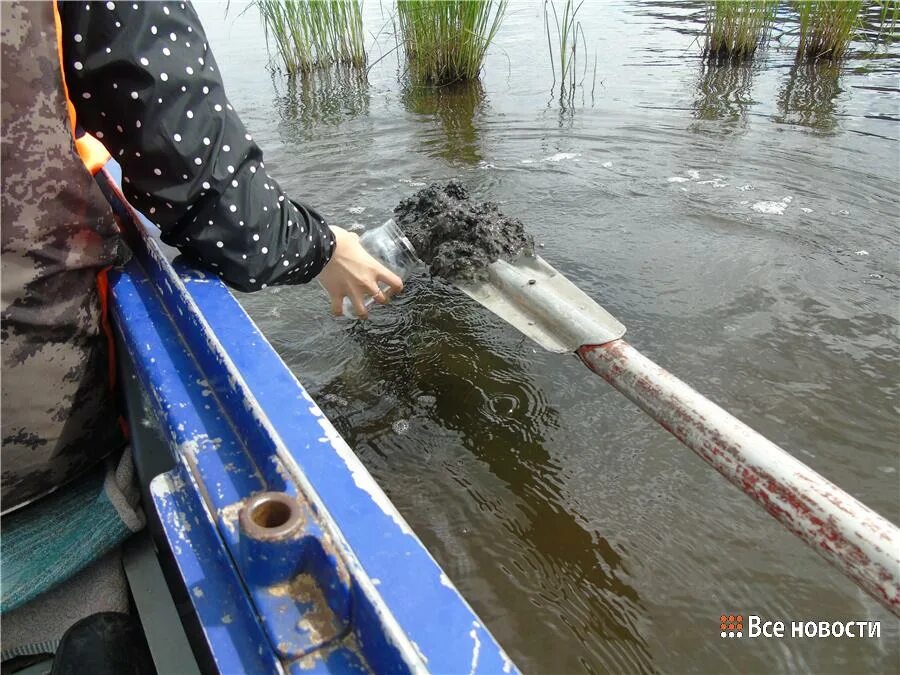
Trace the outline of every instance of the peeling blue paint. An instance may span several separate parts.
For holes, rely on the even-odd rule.
[[[221,282],[176,260],[170,264],[146,222],[134,247],[135,258],[112,281],[114,319],[135,370],[178,460],[176,469],[153,480],[152,497],[188,597],[203,626],[206,645],[220,672],[374,672],[503,673],[518,672],[358,459]],[[286,540],[258,547],[239,523],[241,510],[250,497],[265,491],[283,492],[301,512],[303,527]]]

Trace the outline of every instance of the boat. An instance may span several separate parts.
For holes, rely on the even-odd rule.
[[[279,673],[513,673],[519,671],[354,453],[217,275],[193,267],[160,240],[157,228],[139,213],[137,225],[127,236],[134,257],[110,276],[110,304],[136,468],[144,493],[148,530],[125,547],[124,563],[138,613],[158,672]],[[122,173],[113,161],[105,169],[119,183]]]

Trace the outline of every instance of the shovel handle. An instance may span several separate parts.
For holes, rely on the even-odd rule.
[[[760,505],[793,533],[809,545],[895,615],[900,617],[900,530],[894,525],[644,356],[621,338],[601,345],[584,345],[576,353],[590,369],[601,376]]]

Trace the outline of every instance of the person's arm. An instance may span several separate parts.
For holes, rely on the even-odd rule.
[[[242,290],[253,291],[276,283],[304,283],[317,276],[335,252],[335,235],[315,210],[289,199],[265,170],[261,153],[227,99],[220,75],[200,22],[189,2],[60,2],[66,82],[80,127],[100,139],[123,168],[123,191],[127,199],[162,230],[162,240],[217,272],[225,281]]]

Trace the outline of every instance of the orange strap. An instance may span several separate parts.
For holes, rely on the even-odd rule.
[[[52,1],[57,40],[57,48],[61,74],[62,84],[66,98],[69,119],[76,149],[86,168],[94,175],[104,166],[111,156],[103,144],[97,139],[86,132],[80,137],[75,137],[76,129],[76,111],[69,96],[63,64],[62,26],[56,0]]]
[[[110,391],[114,391],[116,383],[116,363],[115,342],[109,319],[108,305],[109,286],[107,274],[108,266],[97,273],[96,283],[98,291],[101,314],[100,323],[107,340],[108,352],[108,384]],[[104,146],[95,138],[86,133],[80,138],[75,138],[76,149],[84,164],[92,174],[96,174],[110,157]],[[66,97],[69,120],[72,132],[74,137],[76,128],[76,113],[68,92],[63,64],[62,31],[61,19],[56,1],[52,2],[57,39],[57,48],[63,88]]]
[[[76,150],[85,166],[95,176],[111,157],[104,145],[96,138],[86,132],[76,138],[76,112],[68,91],[63,63],[62,26],[57,1],[52,0],[57,41],[57,49],[62,86],[66,99],[68,116]],[[100,309],[100,325],[107,342],[107,355],[108,387],[110,392],[116,391],[117,377],[116,345],[109,317],[109,290],[108,271],[110,267],[105,267],[97,273],[96,280]],[[118,423],[125,438],[129,438],[129,427],[123,416],[119,414]]]

